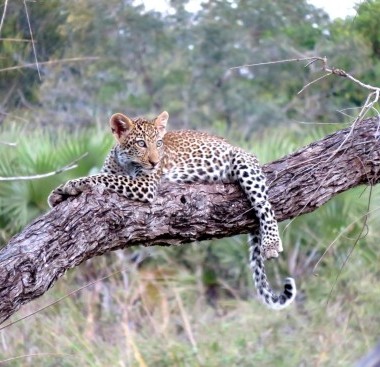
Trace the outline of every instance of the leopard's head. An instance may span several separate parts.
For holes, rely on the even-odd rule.
[[[110,121],[110,126],[113,134],[118,144],[117,149],[117,157],[119,165],[126,166],[131,164],[141,168],[145,171],[152,171],[158,166],[164,151],[163,138],[166,132],[166,125],[169,117],[168,113],[165,111],[152,120],[148,120],[144,118],[130,118],[124,114],[118,113],[111,116]]]

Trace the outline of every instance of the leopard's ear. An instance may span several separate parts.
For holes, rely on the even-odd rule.
[[[124,115],[120,113],[117,113],[112,115],[109,122],[111,129],[112,132],[114,136],[117,141],[120,141],[123,136],[127,136],[131,131],[133,129],[134,125],[131,119],[125,115]]]
[[[160,115],[159,114],[155,120],[155,125],[159,132],[162,138],[165,135],[166,131],[166,127],[169,117],[169,115],[167,111],[163,111]]]

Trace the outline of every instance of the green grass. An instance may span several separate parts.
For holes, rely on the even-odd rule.
[[[112,145],[113,140],[111,134],[106,134],[105,130],[95,129],[80,130],[70,133],[60,128],[54,135],[52,131],[34,128],[29,130],[25,128],[21,129],[17,124],[3,125],[0,131],[0,141],[15,142],[17,146],[13,147],[0,144],[0,177],[12,177],[36,175],[52,172],[66,166],[87,152],[89,154],[78,162],[78,167],[46,178],[26,181],[17,180],[9,182],[0,180],[0,245],[7,242],[11,235],[19,231],[34,218],[48,209],[47,197],[51,190],[63,182],[73,178],[89,175],[91,172],[99,170],[102,165],[105,156]]]

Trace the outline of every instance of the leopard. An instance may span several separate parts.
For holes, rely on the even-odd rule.
[[[290,277],[285,278],[283,291],[277,294],[269,284],[264,263],[268,259],[278,257],[283,248],[275,215],[268,198],[268,187],[264,173],[255,155],[229,143],[226,139],[203,132],[194,130],[167,131],[169,115],[166,110],[152,119],[141,117],[132,118],[122,113],[116,113],[111,116],[109,124],[116,143],[107,156],[99,174],[71,180],[52,191],[48,198],[49,205],[53,208],[71,196],[76,196],[95,187],[114,192],[128,199],[152,203],[156,196],[160,183],[164,181],[189,184],[200,183],[233,183],[238,184],[246,196],[259,223],[256,229],[252,229],[248,236],[249,254],[249,264],[259,299],[271,309],[280,310],[291,304],[296,297],[296,287],[294,279]]]

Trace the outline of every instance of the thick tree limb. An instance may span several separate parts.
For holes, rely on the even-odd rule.
[[[158,198],[152,205],[129,201],[115,194],[97,192],[85,193],[74,199],[70,199],[34,221],[10,241],[0,253],[0,321],[4,321],[22,305],[43,294],[68,269],[76,266],[88,259],[116,249],[137,245],[172,245],[245,233],[257,224],[250,211],[248,203],[239,188],[234,185],[176,185],[164,183],[161,188]],[[374,185],[380,181],[380,129],[378,120],[370,119],[356,125],[355,130],[347,129],[341,130],[294,153],[264,166],[270,186],[270,198],[279,221],[312,211],[325,203],[336,194],[362,184]]]

